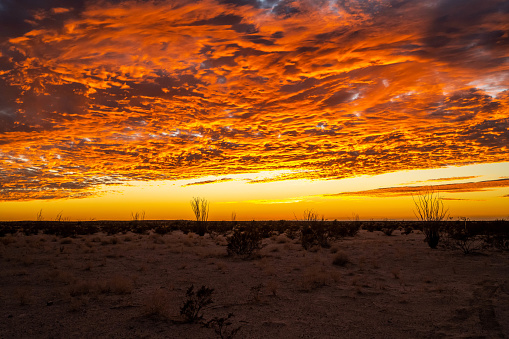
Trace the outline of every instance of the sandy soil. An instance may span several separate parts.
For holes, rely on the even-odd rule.
[[[248,261],[226,256],[226,239],[220,235],[214,239],[176,231],[162,236],[155,234],[141,235],[129,233],[109,236],[101,234],[64,238],[47,235],[9,235],[0,239],[0,338],[218,338],[213,328],[183,322],[179,312],[186,299],[186,291],[191,284],[213,288],[213,303],[204,310],[205,321],[233,313],[232,324],[227,330],[241,326],[235,338],[501,338],[509,336],[509,253],[493,250],[476,255],[465,255],[461,252],[443,249],[431,250],[423,241],[424,236],[419,231],[406,235],[395,231],[392,236],[362,230],[357,236],[335,242],[330,249],[303,250],[299,242],[282,235],[265,240],[257,258]],[[336,257],[349,260],[344,266],[332,264]]]

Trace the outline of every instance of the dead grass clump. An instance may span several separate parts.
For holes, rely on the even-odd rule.
[[[343,267],[345,266],[350,262],[348,256],[345,252],[340,251],[339,253],[338,251],[334,257],[333,262],[334,265]]]
[[[100,292],[102,293],[125,294],[129,294],[133,291],[134,287],[132,280],[125,277],[115,276],[99,285]]]
[[[97,285],[95,282],[87,281],[79,281],[69,286],[69,293],[71,297],[75,297],[84,295],[88,295],[97,291]]]
[[[10,235],[8,236],[7,236],[0,238],[0,240],[2,243],[2,244],[6,246],[13,243],[16,243],[16,239],[12,236]]]
[[[276,237],[275,241],[280,244],[286,243],[290,241],[290,239],[284,234],[280,234],[280,235]]]
[[[312,268],[305,271],[303,275],[302,284],[303,289],[308,291],[316,289],[328,285],[330,278],[329,274],[325,270],[317,268]]]
[[[160,290],[156,290],[155,292],[149,295],[144,304],[144,314],[148,316],[152,316],[164,318],[168,318],[170,316],[169,307],[169,296],[164,291]]]
[[[150,237],[155,244],[165,244],[165,241],[163,237],[159,234],[154,233],[153,235],[152,233]]]
[[[51,279],[65,284],[68,285],[72,284],[76,282],[76,277],[71,273],[67,271],[62,271],[58,269],[53,270],[55,271],[50,272],[49,276],[50,278]]]
[[[259,303],[262,295],[262,293],[261,291],[263,287],[263,284],[257,284],[259,285],[252,286],[250,289],[250,301],[255,303]]]
[[[218,262],[216,262],[217,269],[223,272],[225,272],[227,268],[226,264],[220,261]]]

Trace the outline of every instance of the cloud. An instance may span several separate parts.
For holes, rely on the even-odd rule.
[[[216,183],[231,181],[235,180],[231,178],[220,178],[222,179],[211,180],[207,180],[194,182],[183,185],[181,186],[184,187],[196,185],[202,185]]]
[[[269,170],[288,170],[298,173],[276,179],[330,179],[463,164],[506,161],[509,141],[509,107],[507,27],[509,12],[506,0],[385,1],[327,0],[164,1],[26,0],[2,2],[0,12],[0,118],[1,172],[10,174],[0,178],[1,193],[22,184],[24,191],[9,191],[11,199],[40,196],[41,182],[60,183],[50,173],[74,172],[82,186],[62,190],[91,192],[99,183],[92,179],[99,174],[123,180],[188,179],[221,173],[228,175]],[[30,182],[25,179],[28,168],[40,168]]]
[[[462,193],[484,191],[502,187],[509,187],[509,179],[496,179],[498,180],[493,180],[474,182],[449,184],[437,185],[415,186],[393,187],[381,188],[369,190],[352,192],[345,192],[334,194],[328,194],[323,196],[360,196],[383,197],[392,197],[405,196],[418,195],[426,189],[432,189],[437,192]]]
[[[481,177],[479,176],[463,176],[459,177],[453,177],[437,178],[424,180],[420,181],[416,181],[404,184],[403,185],[413,184],[417,183],[436,182],[451,181],[455,181],[473,179]]]

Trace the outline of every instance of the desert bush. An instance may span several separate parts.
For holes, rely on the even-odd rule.
[[[337,252],[333,260],[333,264],[337,266],[344,266],[349,263],[349,259],[347,254],[344,252]]]
[[[257,228],[252,227],[248,228],[238,227],[234,229],[232,236],[227,237],[227,251],[228,255],[236,255],[240,256],[249,257],[255,252],[259,250],[261,247],[262,236],[261,235]]]
[[[187,299],[183,305],[180,310],[180,314],[184,317],[186,322],[193,323],[197,323],[203,319],[203,315],[202,312],[203,308],[213,303],[211,296],[214,290],[214,289],[209,288],[202,286],[198,291],[194,292],[194,285],[191,285],[188,289],[186,293]]]
[[[472,223],[470,223],[468,218],[461,218],[456,222],[449,225],[446,229],[446,245],[453,248],[462,250],[464,254],[467,254],[481,250],[487,247],[484,237],[483,230],[475,227]]]
[[[384,225],[381,230],[382,230],[383,233],[388,236],[391,236],[394,231],[397,227],[397,225],[391,224],[387,221],[385,221]]]
[[[219,338],[224,339],[232,339],[237,333],[241,329],[240,325],[239,327],[228,329],[233,323],[229,320],[233,317],[233,313],[229,313],[227,317],[215,317],[211,320],[206,323],[206,327],[214,329]]]
[[[204,198],[197,197],[193,197],[193,198],[190,202],[193,212],[196,218],[196,226],[198,235],[203,236],[206,232],[206,227],[205,223],[208,219],[209,209],[209,202]]]
[[[309,249],[316,245],[326,248],[330,248],[329,239],[330,229],[324,221],[324,217],[322,215],[322,220],[318,220],[318,213],[312,210],[305,210],[304,213],[304,224],[301,230],[301,243],[304,249],[308,250]]]
[[[402,231],[403,234],[407,235],[413,232],[413,227],[408,225],[406,225]]]
[[[107,280],[98,284],[99,291],[102,293],[123,294],[131,294],[134,288],[133,282],[131,279],[119,276],[115,276]]]
[[[168,295],[164,292],[160,290],[156,290],[155,292],[148,297],[144,305],[144,313],[149,316],[154,316],[158,317],[165,318],[169,317],[169,304]]]
[[[416,197],[412,196],[416,209],[414,212],[417,218],[423,222],[423,232],[425,235],[425,240],[428,244],[430,248],[436,248],[440,239],[441,227],[442,221],[446,218],[448,210],[444,208],[443,202],[438,193],[431,189],[425,189]]]
[[[491,246],[503,250],[509,250],[509,221],[501,219],[496,219],[498,220],[491,221],[484,225],[483,226],[485,237],[485,241],[487,246]]]

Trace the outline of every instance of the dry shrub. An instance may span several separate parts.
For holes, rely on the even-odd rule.
[[[88,295],[97,291],[97,285],[95,282],[87,281],[79,281],[69,286],[69,293],[71,297],[75,297],[84,295]]]
[[[314,267],[305,271],[303,275],[302,284],[303,289],[308,291],[316,289],[328,285],[330,280],[330,276],[328,272],[323,269],[318,268]]]
[[[157,290],[149,295],[146,300],[144,304],[144,313],[149,316],[154,316],[163,318],[167,318],[170,316],[169,307],[169,297],[167,293],[162,290]]]
[[[192,247],[194,243],[192,240],[188,239],[184,239],[183,244],[184,245],[187,247]]]
[[[2,244],[6,246],[13,243],[16,243],[16,239],[11,235],[10,235],[0,238],[0,240],[2,243]]]
[[[337,266],[341,266],[343,267],[350,262],[349,261],[348,255],[344,252],[340,251],[341,252],[337,252],[333,260],[333,264]]]
[[[130,294],[134,288],[132,280],[125,277],[115,276],[99,285],[100,292],[104,293],[123,294]]]
[[[254,253],[258,251],[261,247],[262,238],[261,234],[259,230],[255,228],[241,228],[239,227],[234,229],[233,234],[227,238],[227,252],[229,256],[233,255],[240,256],[246,258],[252,257]]]
[[[29,266],[33,264],[34,262],[34,260],[32,256],[25,254],[24,254],[21,259],[22,264],[25,266]]]
[[[49,278],[53,280],[58,281],[67,285],[75,283],[77,279],[76,278],[73,274],[67,271],[62,271],[58,269],[56,269],[49,273]]]
[[[165,241],[163,237],[159,234],[151,234],[151,236],[150,237],[155,244],[165,244]]]
[[[209,305],[213,303],[211,296],[214,291],[214,289],[203,286],[195,292],[194,289],[194,285],[191,285],[188,289],[186,293],[187,298],[180,310],[180,314],[184,317],[185,321],[189,323],[196,323],[200,322],[203,318],[203,309]]]
[[[262,293],[261,291],[263,287],[263,284],[260,283],[260,284],[253,286],[250,289],[250,301],[256,303],[260,302],[260,300]]]
[[[280,234],[280,235],[276,237],[275,241],[280,244],[282,243],[286,243],[290,241],[290,239],[284,234]]]

